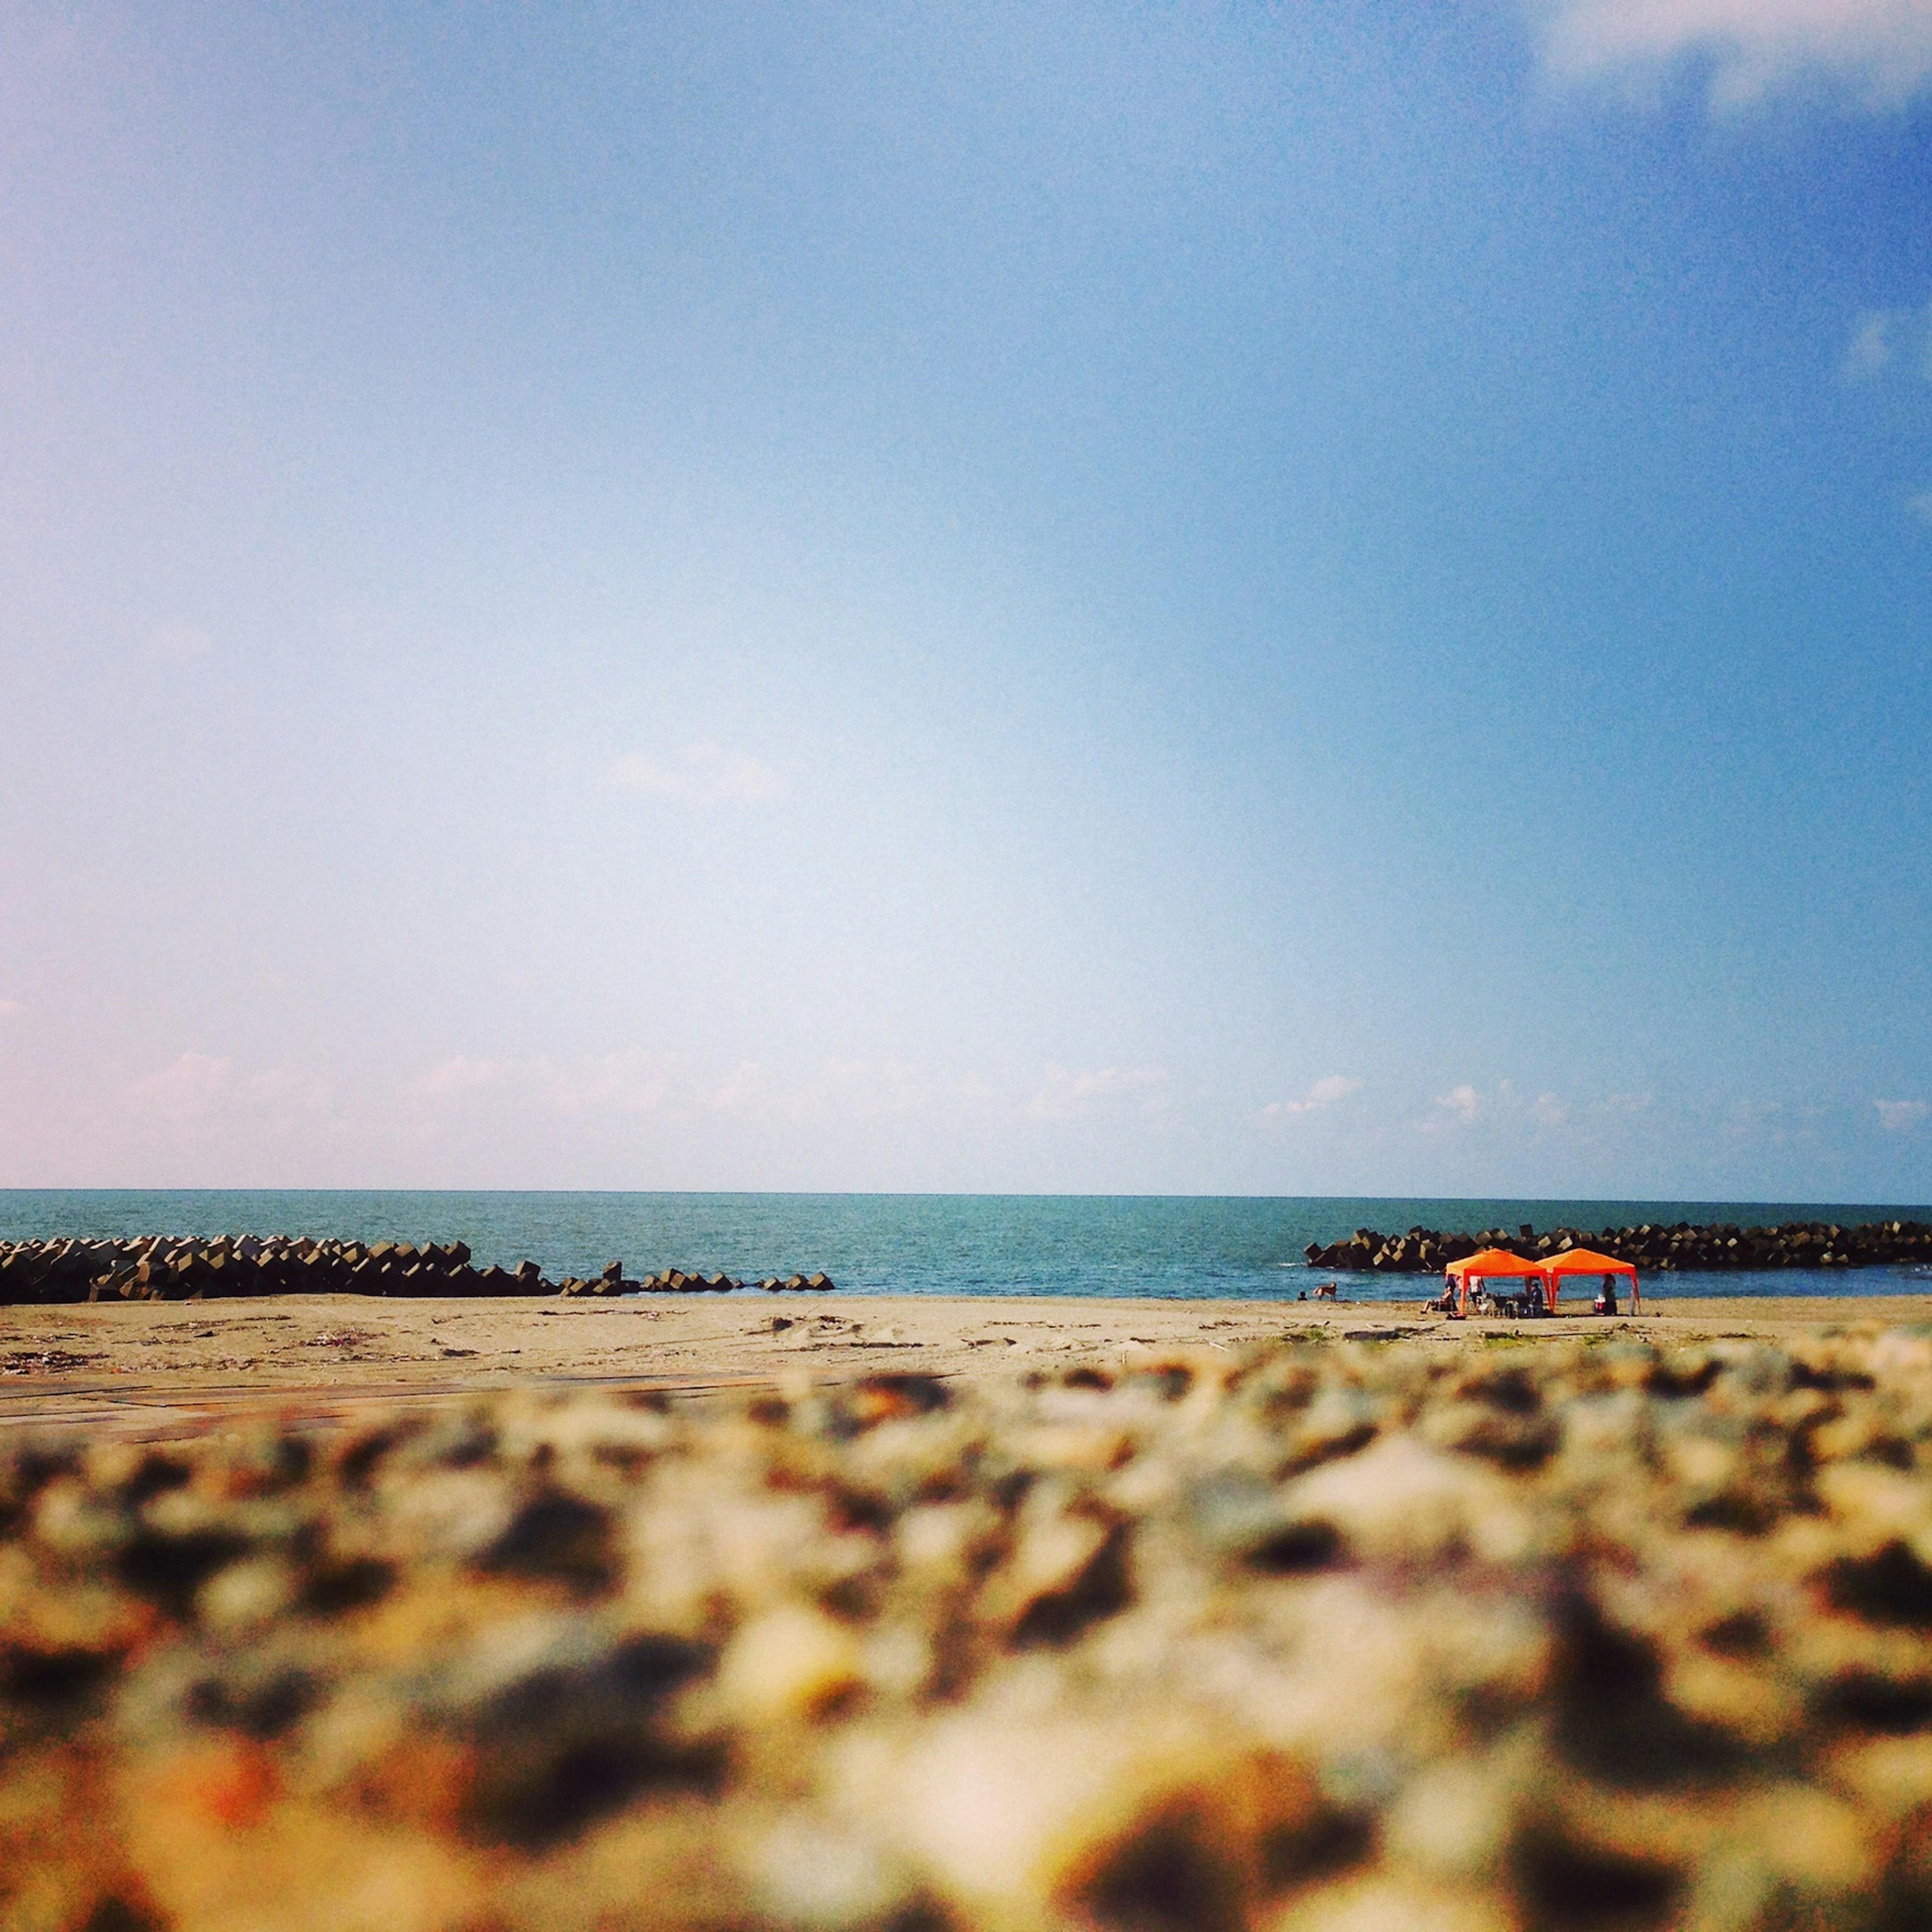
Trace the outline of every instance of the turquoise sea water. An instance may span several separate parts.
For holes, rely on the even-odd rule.
[[[668,1267],[750,1276],[825,1270],[842,1289],[869,1292],[1292,1298],[1314,1280],[1300,1257],[1308,1241],[1330,1242],[1365,1226],[1388,1233],[1418,1225],[1449,1230],[1715,1222],[1932,1220],[1932,1208],[1845,1204],[1531,1200],[474,1192],[0,1190],[0,1240],[72,1234],[258,1233],[467,1242],[479,1265],[536,1259],[550,1279],[595,1274],[614,1258],[634,1276]],[[1654,1292],[1732,1294],[1932,1293],[1932,1269],[1874,1269],[1657,1276]],[[1344,1295],[1353,1300],[1412,1300],[1422,1290],[1423,1277],[1342,1276]]]

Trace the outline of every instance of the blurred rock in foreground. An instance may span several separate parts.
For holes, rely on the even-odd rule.
[[[458,1414],[332,1436],[262,1431],[165,1449],[47,1439],[0,1459],[0,1925],[88,1932],[568,1932],[595,1928],[1910,1928],[1932,1919],[1932,1338],[1872,1330],[1778,1348],[1726,1342],[1673,1352],[1612,1338],[1456,1351],[1335,1342],[1172,1359],[964,1390],[908,1376],[708,1409],[506,1394]]]

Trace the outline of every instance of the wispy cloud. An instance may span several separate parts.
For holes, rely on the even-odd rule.
[[[1928,525],[1932,525],[1932,490],[1916,494],[1907,500],[1906,508],[1912,514]]]
[[[1733,1142],[1748,1142],[1762,1136],[1768,1136],[1781,1144],[1784,1136],[1782,1120],[1786,1112],[1784,1103],[1777,1100],[1742,1097],[1732,1100],[1724,1111],[1720,1131],[1725,1138]]]
[[[1654,1105],[1650,1095],[1616,1093],[1599,1096],[1568,1096],[1552,1089],[1525,1093],[1511,1078],[1504,1078],[1484,1089],[1466,1082],[1435,1097],[1432,1110],[1413,1124],[1424,1134],[1438,1134],[1480,1123],[1483,1133],[1490,1138],[1524,1133],[1574,1144],[1587,1142],[1608,1126],[1646,1112]]]
[[[908,1060],[826,1058],[813,1070],[780,1071],[752,1058],[726,1067],[694,1063],[673,1054],[623,1051],[579,1057],[454,1055],[439,1063],[413,1082],[410,1096],[439,1112],[509,1106],[556,1115],[603,1117],[649,1114],[686,1123],[722,1115],[741,1122],[801,1124],[824,1120],[872,1120],[985,1107],[993,1098],[991,1088],[975,1078],[942,1076]]]
[[[1875,1100],[1873,1104],[1878,1114],[1882,1127],[1888,1132],[1904,1132],[1914,1127],[1925,1119],[1932,1108],[1924,1101],[1901,1100]]]
[[[1654,1096],[1647,1093],[1636,1094],[1613,1093],[1591,1102],[1588,1112],[1597,1118],[1618,1118],[1633,1116],[1649,1112],[1654,1104]]]
[[[133,1084],[127,1095],[135,1113],[180,1126],[224,1119],[287,1118],[313,1114],[326,1106],[331,1096],[328,1082],[316,1075],[289,1064],[240,1072],[230,1056],[213,1056],[190,1051]]]
[[[1531,0],[1548,68],[1558,80],[1575,81],[1646,80],[1690,58],[1708,63],[1710,102],[1719,111],[1744,110],[1794,86],[1821,80],[1863,106],[1877,111],[1898,106],[1932,78],[1932,0]]]
[[[663,1060],[638,1053],[616,1053],[560,1060],[545,1055],[499,1058],[457,1055],[437,1064],[418,1083],[418,1094],[430,1100],[464,1101],[497,1094],[562,1114],[650,1112],[672,1100],[671,1081]]]
[[[187,1052],[164,1067],[136,1082],[132,1093],[136,1102],[164,1116],[176,1118],[205,1114],[232,1089],[233,1070],[232,1058]]]
[[[1863,311],[1855,319],[1839,367],[1840,376],[1850,384],[1912,378],[1932,381],[1932,302],[1916,305],[1900,304]]]
[[[1902,311],[1888,309],[1868,311],[1858,318],[1840,364],[1840,372],[1847,381],[1864,380],[1875,376],[1889,368],[1895,358],[1895,334],[1902,319]]]
[[[1022,1110],[1028,1118],[1046,1120],[1066,1120],[1085,1112],[1096,1102],[1138,1093],[1142,1112],[1159,1112],[1165,1104],[1165,1095],[1160,1090],[1167,1076],[1162,1070],[1150,1067],[1127,1068],[1107,1067],[1089,1071],[1074,1071],[1055,1064],[1046,1066],[1043,1083]]]
[[[742,1061],[724,1081],[700,1085],[694,1092],[698,1104],[710,1111],[749,1118],[801,1123],[832,1118],[874,1120],[922,1114],[950,1114],[982,1107],[993,1099],[991,1088],[978,1078],[939,1075],[918,1061],[892,1058],[864,1058],[827,1056],[812,1073],[788,1078],[776,1076],[758,1061]]]
[[[1333,1074],[1316,1081],[1304,1096],[1298,1100],[1269,1103],[1262,1112],[1268,1117],[1311,1113],[1333,1106],[1360,1090],[1362,1083],[1359,1079]]]
[[[789,788],[783,772],[749,753],[726,748],[710,741],[698,741],[668,757],[636,750],[616,759],[610,770],[610,782],[620,790],[699,805],[718,803],[747,804],[770,802],[783,796]]]

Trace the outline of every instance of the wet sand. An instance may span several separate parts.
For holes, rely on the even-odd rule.
[[[1034,1298],[844,1297],[741,1293],[622,1299],[403,1300],[332,1295],[15,1307],[0,1310],[0,1432],[74,1426],[130,1440],[172,1440],[256,1413],[325,1424],[380,1405],[437,1406],[511,1386],[652,1390],[675,1395],[848,1382],[887,1369],[956,1378],[1120,1363],[1147,1349],[1236,1349],[1257,1342],[1408,1340],[1462,1348],[1623,1334],[1660,1341],[1750,1337],[1779,1342],[1849,1328],[1932,1322],[1932,1297],[1647,1298],[1641,1316],[1602,1319],[1578,1307],[1547,1321],[1448,1320],[1412,1302],[1246,1302]]]

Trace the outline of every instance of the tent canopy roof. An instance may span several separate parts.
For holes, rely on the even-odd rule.
[[[1501,1249],[1491,1248],[1447,1265],[1444,1274],[1460,1280],[1472,1274],[1479,1278],[1534,1276],[1542,1272],[1541,1264],[1529,1262]]]
[[[1541,1265],[1544,1273],[1554,1274],[1619,1275],[1636,1279],[1636,1270],[1632,1264],[1586,1249],[1575,1248],[1551,1257]]]

